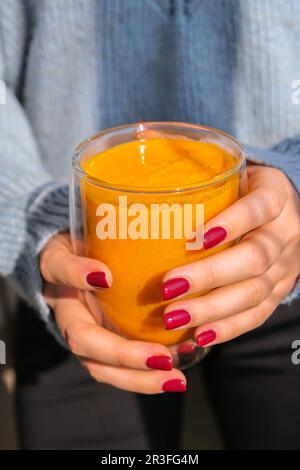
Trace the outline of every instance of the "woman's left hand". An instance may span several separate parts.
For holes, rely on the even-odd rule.
[[[198,345],[217,344],[234,338],[263,324],[276,308],[283,298],[287,296],[293,288],[300,271],[300,203],[299,196],[286,176],[279,170],[263,166],[251,166],[247,168],[249,187],[249,193],[208,222],[205,228],[204,241],[204,250],[242,237],[240,243],[200,260],[172,270],[166,274],[162,288],[164,299],[169,300],[180,296],[211,291],[201,296],[177,301],[168,305],[164,313],[164,322],[167,329],[190,327],[196,327],[195,334]]]

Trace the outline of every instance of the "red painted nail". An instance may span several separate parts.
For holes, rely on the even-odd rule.
[[[179,278],[175,278],[165,281],[162,286],[162,293],[164,300],[169,300],[178,296],[188,291],[188,290],[190,286],[189,282],[184,278],[183,278],[177,277]]]
[[[178,309],[167,313],[164,316],[165,329],[168,330],[177,328],[181,326],[185,325],[191,321],[191,316],[187,311],[182,309]]]
[[[202,347],[210,343],[216,339],[216,334],[213,330],[209,330],[199,334],[197,337],[197,345],[200,347]]]
[[[226,237],[227,235],[227,231],[222,227],[214,227],[206,232],[204,235],[204,248],[207,249],[211,248],[217,245],[223,241]]]
[[[187,355],[191,354],[195,352],[195,344],[193,343],[184,343],[180,345],[179,345],[177,350],[178,354],[183,355]]]
[[[186,385],[184,381],[179,379],[172,379],[165,382],[164,383],[162,387],[162,390],[165,392],[185,392],[186,390]]]
[[[152,356],[147,359],[146,363],[147,367],[154,369],[163,370],[171,370],[172,368],[172,360],[170,357],[163,355],[158,355],[156,356]]]
[[[89,284],[94,287],[103,288],[108,288],[109,286],[108,281],[107,283],[105,272],[92,272],[88,274],[86,278],[88,283]]]

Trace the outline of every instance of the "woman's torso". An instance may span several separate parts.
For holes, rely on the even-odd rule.
[[[122,0],[98,1],[68,0],[42,1],[30,0],[26,17],[30,19],[28,50],[24,74],[12,77],[13,86],[17,89],[28,115],[46,167],[55,178],[64,180],[68,179],[71,154],[76,144],[86,137],[104,128],[140,120],[163,120],[188,121],[216,127],[232,133],[242,142],[264,148],[271,147],[285,138],[299,134],[299,105],[292,103],[293,82],[300,78],[300,3],[296,0],[173,0]]]

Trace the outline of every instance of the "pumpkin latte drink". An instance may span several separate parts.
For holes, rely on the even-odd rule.
[[[73,162],[73,178],[71,190],[71,232],[75,247],[81,239],[84,255],[100,260],[108,265],[114,275],[111,289],[97,291],[96,296],[108,327],[128,338],[161,343],[169,347],[178,366],[197,361],[206,352],[194,346],[192,329],[164,330],[163,311],[167,302],[163,301],[161,291],[163,276],[171,269],[205,257],[221,249],[226,249],[226,245],[203,251],[203,224],[240,198],[244,183],[244,155],[238,143],[229,136],[218,131],[200,126],[180,123],[144,123],[118,127],[105,131],[82,143],[76,151]]]

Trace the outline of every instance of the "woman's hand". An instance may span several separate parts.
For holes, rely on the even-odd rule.
[[[48,304],[53,310],[58,327],[71,350],[77,357],[96,381],[107,383],[125,390],[148,394],[154,394],[166,391],[185,391],[186,385],[185,377],[181,371],[172,368],[172,359],[167,347],[159,344],[127,340],[106,329],[101,325],[102,319],[101,313],[97,315],[97,321],[89,307],[93,298],[89,293],[96,290],[109,288],[112,283],[112,275],[108,267],[102,263],[93,259],[75,256],[72,252],[69,236],[65,234],[59,234],[51,239],[41,253],[40,262],[41,273],[45,281],[45,297]]]
[[[164,298],[168,300],[179,296],[198,293],[208,290],[212,290],[205,295],[172,303],[167,306],[164,313],[164,319],[167,330],[184,326],[197,327],[195,333],[198,345],[223,343],[263,324],[276,308],[283,298],[289,294],[294,286],[300,270],[300,209],[299,196],[285,175],[279,170],[262,166],[251,166],[247,169],[249,181],[249,193],[211,220],[205,228],[204,250],[242,237],[239,244],[201,260],[172,270],[164,277],[163,290]]]

